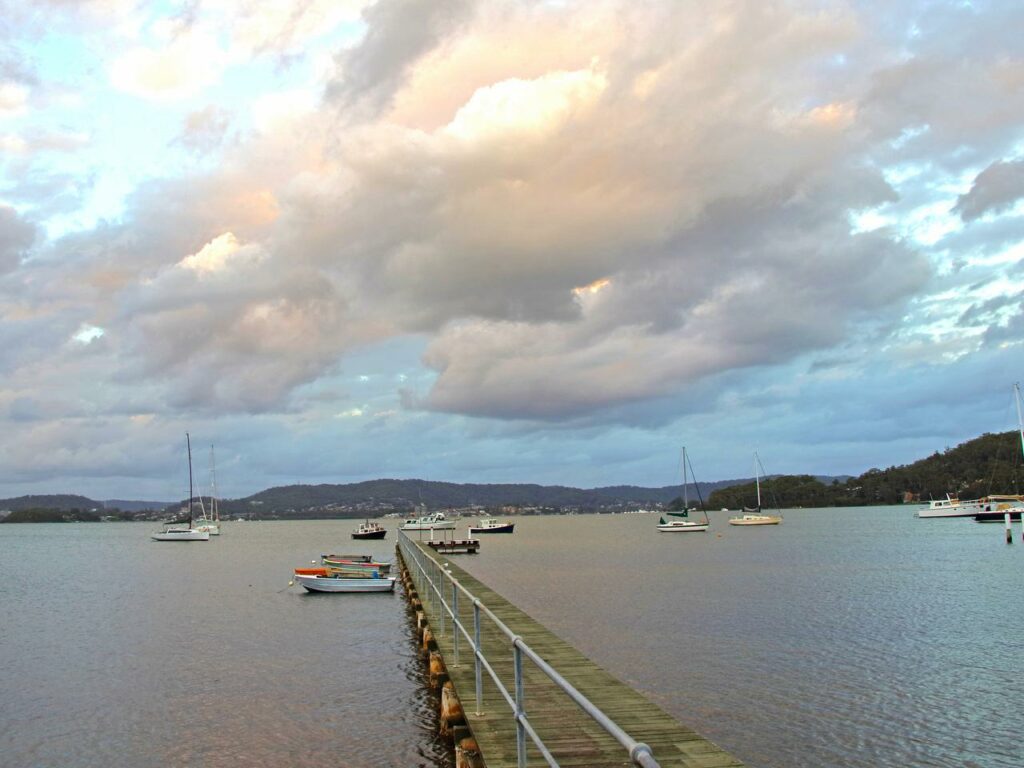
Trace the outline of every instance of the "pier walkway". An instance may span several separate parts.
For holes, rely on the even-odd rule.
[[[486,767],[497,768],[549,765],[600,768],[636,765],[665,768],[731,768],[743,764],[670,716],[644,696],[618,680],[446,557],[438,554],[425,545],[400,534],[399,550],[419,597],[432,634]],[[536,662],[537,656],[607,717],[619,739],[580,706]],[[478,636],[483,662],[475,661],[471,640]],[[526,648],[514,642],[492,618],[497,618]],[[465,631],[456,633],[450,613],[456,614]],[[517,691],[515,669],[520,665],[522,686]],[[526,763],[520,757],[520,743],[525,744]],[[491,673],[501,681],[507,693],[497,687]],[[466,592],[479,599],[478,610]],[[517,723],[516,704],[524,717]],[[533,734],[544,748],[534,745]]]

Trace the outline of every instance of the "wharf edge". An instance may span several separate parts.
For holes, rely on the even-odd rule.
[[[660,768],[740,768],[742,762],[679,722],[635,690],[621,682],[474,577],[422,543],[407,539],[416,552],[446,571],[476,597],[570,683],[633,738],[649,746]],[[396,546],[401,578],[410,609],[415,615],[420,652],[429,665],[431,687],[441,691],[440,730],[454,743],[456,768],[514,768],[518,766],[515,714],[490,677],[484,674],[481,711],[476,713],[476,685],[473,650],[466,638],[459,635],[456,655],[451,618],[443,610],[429,586],[414,578],[400,548]],[[576,768],[620,768],[636,765],[625,748],[590,717],[529,660],[523,662],[525,710],[531,724],[556,762],[551,763],[530,743],[528,766],[551,764]],[[510,640],[489,621],[481,622],[481,649],[507,690],[514,691],[513,652]],[[473,606],[464,596],[457,604],[461,624],[473,628]]]

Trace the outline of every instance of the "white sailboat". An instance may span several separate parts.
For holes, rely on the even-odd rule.
[[[738,526],[777,525],[781,523],[783,519],[781,515],[767,515],[762,513],[762,508],[760,488],[760,472],[764,469],[756,452],[754,452],[754,464],[757,500],[757,505],[755,509],[744,508],[744,514],[730,519],[728,524]]]
[[[188,433],[186,433],[189,474],[189,494],[187,508],[187,519],[166,524],[163,532],[151,534],[151,538],[156,541],[208,541],[211,535],[207,532],[193,528],[193,484],[190,441]]]
[[[196,530],[204,531],[211,535],[221,535],[220,524],[216,485],[215,462],[214,448],[211,444],[210,455],[211,491],[210,502],[210,510],[208,514],[201,496],[200,495],[200,503],[202,518],[195,526]]]
[[[701,508],[704,518],[703,522],[676,519],[666,521],[664,517],[660,518],[657,527],[658,532],[703,532],[708,530],[710,523],[706,513],[703,509],[703,504],[701,500]],[[689,463],[686,448],[683,446],[681,462],[683,466],[683,510],[679,512],[667,512],[670,517],[688,517],[690,511],[688,501],[688,493],[687,488],[688,480],[687,471]],[[692,466],[690,469],[692,475]]]

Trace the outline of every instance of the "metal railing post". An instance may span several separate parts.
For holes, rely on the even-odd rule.
[[[515,690],[517,749],[517,760],[518,768],[526,768],[527,763],[526,752],[526,734],[522,720],[524,716],[524,695],[523,686],[522,655],[518,644],[519,638],[515,637],[513,642],[514,680]]]
[[[478,715],[482,714],[482,679],[481,658],[482,654],[481,641],[480,602],[478,598],[474,598],[473,603],[474,622],[475,674],[476,714]]]
[[[445,632],[445,615],[442,584],[443,580],[442,574],[444,570],[439,563],[435,563],[436,572],[436,594],[438,602],[438,606],[439,636],[443,636]]]
[[[453,623],[453,666],[456,667],[459,665],[459,626],[458,601],[458,585],[456,580],[452,579],[452,601]]]

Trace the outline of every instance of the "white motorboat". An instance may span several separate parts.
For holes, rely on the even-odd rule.
[[[760,471],[764,469],[756,452],[754,456],[754,464],[757,500],[757,506],[752,509],[744,507],[744,515],[728,519],[729,524],[736,526],[753,526],[776,525],[781,524],[783,518],[781,514],[775,515],[762,514],[760,486]]]
[[[156,541],[208,541],[211,533],[193,528],[193,489],[190,439],[188,433],[186,433],[189,474],[189,497],[187,507],[187,520],[176,521],[166,524],[163,532],[151,534],[151,538]]]
[[[689,520],[675,519],[666,521],[664,517],[659,518],[658,532],[703,532],[708,530],[710,523],[707,513],[703,509],[703,502],[701,498],[701,512],[703,516],[703,522],[698,522]],[[683,447],[681,457],[683,472],[683,505],[682,510],[665,512],[671,517],[680,518],[688,518],[691,511],[697,511],[697,508],[691,509],[688,502],[688,468],[692,475],[692,470],[685,447]],[[695,486],[699,495],[700,497],[699,487]]]
[[[443,512],[436,512],[431,514],[412,519],[405,520],[399,528],[404,531],[454,530],[457,523],[453,520],[448,520]]]
[[[390,592],[394,590],[396,577],[356,578],[338,575],[296,574],[294,576],[295,582],[311,592],[352,593],[383,592]]]
[[[511,522],[502,521],[492,518],[481,518],[477,526],[469,526],[468,531],[470,535],[481,533],[513,533],[515,524]]]
[[[917,513],[918,518],[944,518],[973,516],[984,510],[986,504],[984,499],[962,501],[958,497],[947,494],[946,499],[934,500],[930,501],[927,508],[920,509]]]

